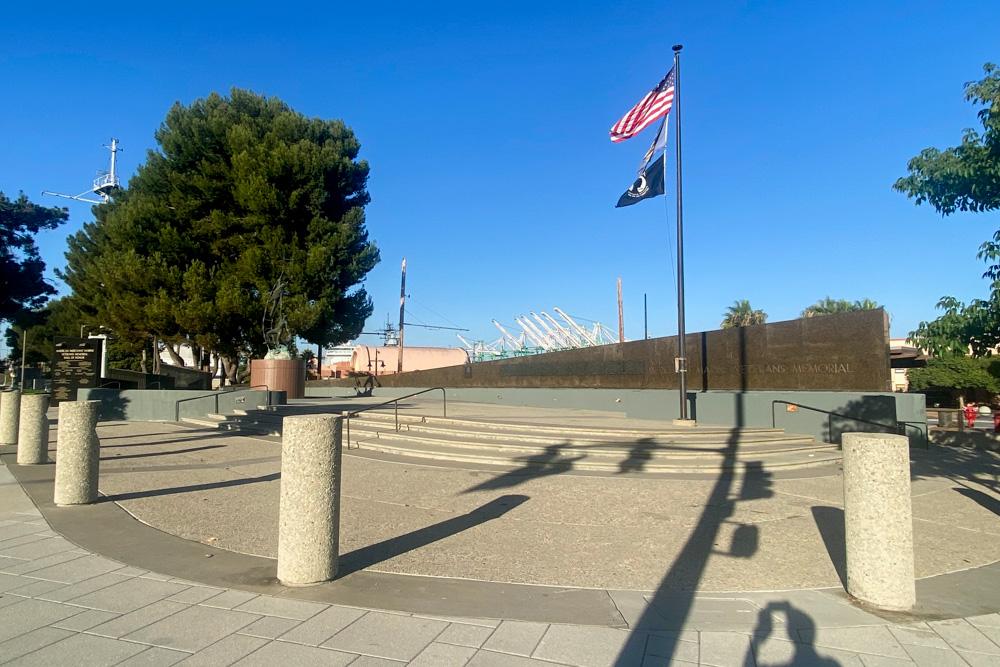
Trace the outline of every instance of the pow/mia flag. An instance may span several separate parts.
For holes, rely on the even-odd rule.
[[[632,205],[648,198],[656,197],[665,193],[664,182],[664,169],[663,158],[653,160],[641,169],[637,178],[628,190],[622,194],[617,203],[616,208]]]

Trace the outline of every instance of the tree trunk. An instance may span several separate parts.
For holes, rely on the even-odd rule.
[[[222,356],[222,363],[225,376],[230,385],[236,384],[237,380],[238,364],[238,360],[234,360],[227,356]]]
[[[317,379],[322,379],[322,364],[323,346],[319,343],[317,346],[317,354],[316,358],[317,362]]]
[[[177,350],[175,350],[173,344],[164,341],[164,346],[170,358],[173,365],[184,367],[186,365],[183,358],[179,354]]]
[[[156,336],[152,336],[152,350],[153,354],[152,365],[152,370],[153,374],[160,374],[161,368],[161,363],[159,345],[159,340]]]
[[[142,346],[141,356],[140,369],[143,374],[148,373],[147,349],[145,345]]]

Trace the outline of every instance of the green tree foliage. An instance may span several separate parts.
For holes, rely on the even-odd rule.
[[[944,216],[959,211],[985,212],[1000,209],[1000,69],[988,62],[984,67],[984,79],[965,84],[965,100],[982,107],[977,114],[983,126],[982,132],[972,129],[965,130],[960,145],[942,150],[927,148],[908,162],[909,174],[897,180],[893,188],[914,199],[917,204],[928,203]]]
[[[19,324],[6,329],[5,336],[11,359],[20,364],[24,329],[27,328],[27,353],[24,359],[29,366],[51,362],[54,355],[54,340],[57,336],[74,338],[93,333],[109,333],[88,320],[78,307],[73,298],[68,296],[52,300],[39,309],[31,311],[20,318]],[[110,367],[140,370],[141,344],[137,347],[112,335],[106,342],[108,346],[108,359]]]
[[[873,300],[866,298],[854,301],[842,299],[833,299],[828,296],[807,307],[802,311],[801,316],[806,318],[823,315],[864,310],[875,310],[883,307]]]
[[[6,343],[11,352],[11,358],[20,363],[24,329],[27,328],[27,352],[25,358],[27,364],[32,365],[42,362],[50,362],[54,353],[54,338],[59,336],[72,337],[80,336],[83,320],[80,312],[74,305],[69,297],[64,297],[49,302],[41,308],[34,310],[20,318],[19,325],[10,327],[6,331]]]
[[[44,280],[43,273],[45,266],[39,254],[34,238],[41,230],[53,229],[67,220],[68,214],[65,208],[47,208],[31,203],[23,193],[15,200],[10,200],[0,191],[0,320],[12,321],[41,306],[55,290]]]
[[[967,356],[947,356],[929,359],[926,367],[910,369],[908,373],[910,389],[916,391],[944,391],[955,397],[962,395],[973,398],[977,391],[992,394],[1000,393],[1000,361],[974,358]]]
[[[1000,209],[1000,69],[989,63],[984,66],[984,78],[965,85],[965,99],[980,107],[978,117],[983,126],[982,131],[966,129],[960,145],[942,151],[934,148],[925,149],[908,163],[909,174],[897,180],[893,188],[904,193],[918,204],[928,203],[944,216],[960,211],[988,212]],[[966,355],[970,349],[975,356],[988,356],[1000,342],[1000,230],[980,246],[978,257],[988,265],[984,277],[992,283],[989,298],[973,300],[967,305],[950,296],[942,297],[936,306],[945,312],[935,320],[921,323],[909,336],[915,343],[937,355]]]
[[[1000,342],[1000,305],[995,300],[999,293],[994,289],[992,301],[974,300],[968,304],[959,301],[953,297],[942,297],[935,307],[945,312],[933,321],[922,321],[915,330],[909,333],[909,340],[919,347],[926,350],[935,356],[964,356],[970,353],[978,357],[988,357]]]
[[[754,310],[748,300],[736,300],[733,305],[728,307],[720,326],[723,329],[742,327],[760,324],[764,324],[767,319],[767,313],[762,310]]]
[[[234,372],[238,356],[262,354],[265,346],[262,325],[267,296],[281,278],[285,285],[284,310],[291,332],[315,344],[340,344],[358,334],[373,305],[360,283],[378,260],[378,251],[368,238],[363,209],[370,199],[366,190],[368,164],[357,160],[360,144],[344,122],[305,117],[278,100],[235,88],[227,98],[215,93],[188,106],[175,104],[155,135],[160,149],[150,152],[127,187],[111,203],[95,207],[96,220],[70,239],[64,276],[86,314],[125,338],[189,341],[229,357]]]

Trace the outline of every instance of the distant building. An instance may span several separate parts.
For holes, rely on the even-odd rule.
[[[891,390],[895,392],[905,392],[909,390],[908,369],[926,366],[927,358],[926,351],[911,345],[907,338],[891,338],[890,342]]]
[[[404,347],[402,354],[404,372],[463,365],[469,363],[469,356],[467,350],[460,348],[426,347]],[[361,345],[354,347],[350,363],[352,371],[356,373],[371,373],[378,376],[397,373],[400,350],[399,346],[389,347],[376,347]]]
[[[345,344],[323,349],[322,363],[321,368],[321,378],[334,378],[346,376],[350,370],[350,364],[353,352],[356,346],[355,342],[350,342]]]

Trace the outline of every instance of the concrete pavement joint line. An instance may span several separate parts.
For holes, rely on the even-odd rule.
[[[951,484],[941,484],[938,488],[932,489],[928,491],[920,493],[911,493],[911,498],[921,498],[940,493],[953,490]]]
[[[784,495],[811,501],[836,506],[843,510],[843,503],[836,503],[828,499],[819,498],[785,491],[778,489],[774,489],[773,492],[776,495]]]
[[[913,521],[918,521],[934,525],[944,526],[955,529],[976,533],[988,535],[995,535],[1000,536],[1000,532],[995,533],[990,531],[977,528],[972,528],[964,526],[957,526],[950,523],[946,523],[925,518],[913,516]]]

